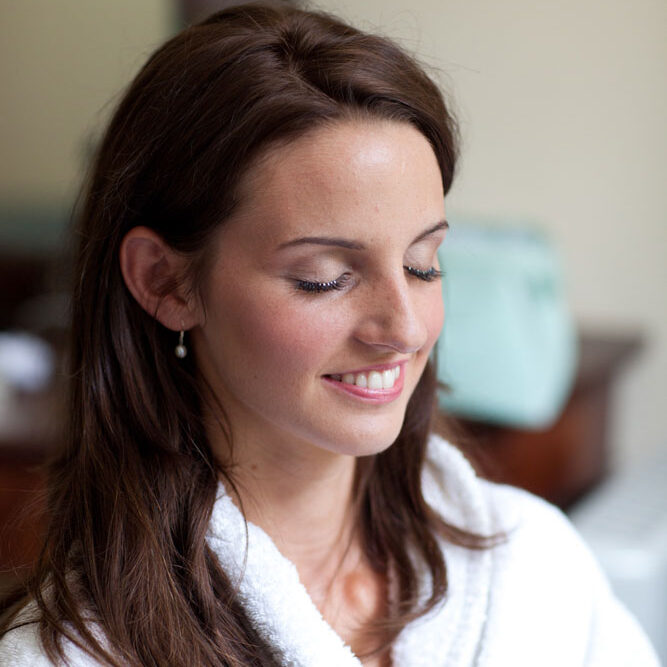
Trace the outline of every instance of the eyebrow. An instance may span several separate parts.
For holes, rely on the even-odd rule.
[[[334,246],[352,250],[364,250],[365,246],[358,242],[342,238],[330,237],[302,237],[285,242],[278,247],[278,251],[288,247],[311,244],[313,245]],[[413,245],[423,240],[430,235],[442,229],[449,229],[449,223],[443,219],[417,236],[410,245]]]

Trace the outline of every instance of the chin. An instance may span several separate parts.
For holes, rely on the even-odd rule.
[[[396,440],[401,430],[402,422],[397,425],[393,425],[390,427],[385,426],[381,429],[361,429],[352,431],[342,432],[337,437],[335,442],[321,443],[325,448],[333,452],[356,457],[370,456],[379,454],[388,449]]]

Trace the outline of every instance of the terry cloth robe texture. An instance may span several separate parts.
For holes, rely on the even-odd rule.
[[[597,564],[565,516],[558,509],[524,491],[480,480],[459,450],[435,435],[429,442],[429,463],[424,473],[425,499],[451,523],[482,534],[506,533],[506,541],[489,550],[474,551],[441,542],[448,569],[449,591],[441,606],[404,628],[391,649],[394,667],[658,667],[658,659],[638,624],[614,597]],[[283,557],[266,533],[254,524],[245,524],[242,516],[221,484],[206,538],[233,581],[239,581],[239,597],[253,623],[281,655],[286,667],[358,667],[362,664],[320,614],[298,577],[296,567]],[[0,665],[43,666],[50,664],[43,656],[34,624],[9,632],[0,643]],[[73,667],[91,667],[98,664],[71,644],[67,652]],[[425,579],[422,594],[429,590]]]

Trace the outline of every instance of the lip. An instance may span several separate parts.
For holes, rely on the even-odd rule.
[[[401,368],[399,376],[396,380],[394,386],[389,389],[372,389],[359,387],[353,384],[347,384],[334,379],[328,375],[322,376],[322,379],[333,389],[362,401],[373,404],[379,404],[392,402],[398,398],[403,390],[405,373],[405,367],[406,361],[381,364],[366,367],[352,371],[346,371],[340,375],[351,373],[355,374],[369,372],[374,370],[378,371],[387,370],[400,366]]]

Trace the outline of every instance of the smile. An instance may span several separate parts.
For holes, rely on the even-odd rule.
[[[322,377],[329,386],[338,391],[366,402],[379,404],[393,401],[401,394],[403,387],[403,373],[400,365],[386,367],[369,370],[326,375]]]
[[[347,385],[354,385],[361,388],[367,388],[373,390],[387,390],[393,388],[396,381],[400,376],[400,365],[396,365],[395,367],[383,370],[372,370],[367,372],[347,373],[340,375],[331,375],[327,377]]]

